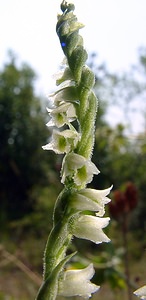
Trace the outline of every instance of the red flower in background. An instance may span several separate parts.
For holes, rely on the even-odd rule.
[[[134,209],[137,205],[138,201],[138,195],[136,187],[133,183],[129,182],[128,182],[126,186],[125,195],[126,198],[128,202],[129,210],[130,211]]]
[[[132,211],[137,205],[138,201],[138,198],[136,186],[131,182],[129,182],[125,185],[125,189],[124,192],[123,192],[119,190],[115,190],[113,193],[113,200],[110,204],[109,202],[109,209],[110,213],[113,218],[117,219]]]

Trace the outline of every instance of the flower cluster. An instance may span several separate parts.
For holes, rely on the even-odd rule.
[[[83,26],[77,19],[73,12],[75,6],[64,1],[61,3],[62,15],[58,15],[58,20],[56,28],[64,54],[66,58],[63,70],[56,77],[56,84],[60,88],[56,92],[50,95],[52,107],[48,109],[50,120],[46,125],[54,127],[51,140],[47,145],[43,146],[43,150],[52,150],[58,154],[64,154],[61,171],[61,181],[64,185],[64,189],[59,196],[54,209],[54,224],[47,243],[45,254],[44,277],[44,281],[38,295],[37,300],[56,299],[56,288],[58,294],[65,296],[74,296],[78,295],[87,299],[100,288],[89,281],[94,274],[92,263],[84,270],[70,270],[64,271],[63,268],[66,255],[67,248],[71,240],[72,236],[83,239],[89,240],[97,244],[104,242],[110,242],[103,230],[109,223],[109,217],[102,218],[105,212],[105,205],[111,200],[106,196],[110,193],[111,187],[104,190],[97,190],[85,187],[92,181],[93,175],[99,174],[99,170],[91,160],[92,152],[94,144],[94,126],[97,109],[97,99],[92,89],[94,82],[94,74],[85,64],[87,57],[87,53],[83,46],[83,38],[77,33]]]

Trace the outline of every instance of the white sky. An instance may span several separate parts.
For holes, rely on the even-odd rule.
[[[55,30],[57,13],[59,13],[61,0],[0,0],[0,69],[6,58],[6,53],[8,49],[12,49],[17,54],[20,61],[24,61],[31,65],[39,76],[37,83],[37,89],[42,95],[46,95],[52,88],[52,76],[56,71],[63,57],[63,54]],[[76,7],[75,12],[79,21],[85,24],[85,28],[80,31],[84,39],[84,44],[88,52],[94,51],[98,53],[101,60],[106,62],[110,70],[117,71],[127,69],[129,65],[136,62],[137,56],[137,51],[140,46],[146,46],[146,0],[73,0]]]

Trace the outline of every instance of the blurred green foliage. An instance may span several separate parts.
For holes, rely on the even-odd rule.
[[[2,223],[12,220],[20,219],[38,210],[38,206],[41,207],[41,201],[45,211],[47,205],[48,211],[51,205],[53,205],[59,185],[58,180],[59,176],[56,173],[57,164],[55,155],[52,153],[49,154],[42,150],[42,146],[46,143],[50,135],[50,134],[45,125],[47,119],[41,99],[35,95],[34,87],[35,73],[27,64],[22,64],[21,66],[17,66],[17,62],[14,55],[11,52],[8,62],[0,73],[0,157],[0,196],[1,202],[0,219]],[[55,193],[52,188],[55,184]]]

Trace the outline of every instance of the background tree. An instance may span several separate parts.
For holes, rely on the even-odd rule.
[[[101,118],[97,120],[96,135],[96,145],[94,153],[95,164],[96,163],[96,156],[101,158],[97,160],[100,164],[99,169],[102,169],[102,174],[98,176],[98,184],[95,177],[94,183],[100,185],[103,189],[103,182],[109,184],[113,184],[115,190],[128,181],[132,181],[137,186],[139,193],[139,204],[137,209],[134,214],[133,221],[133,228],[138,227],[145,229],[146,202],[145,201],[146,186],[144,182],[146,182],[145,174],[146,162],[146,156],[145,152],[146,144],[145,119],[145,112],[146,108],[145,104],[146,86],[145,82],[146,72],[146,48],[140,48],[137,65],[133,66],[127,71],[119,73],[115,73],[109,72],[105,64],[100,64],[98,61],[98,57],[94,53],[89,60],[89,64],[94,68],[96,74],[96,80],[95,91],[98,96]],[[117,119],[117,125],[114,127],[109,124],[106,117],[110,112],[112,115],[111,107],[121,111],[123,115],[123,123],[120,119],[118,123],[118,115],[112,117]],[[135,135],[133,133],[134,127],[138,126],[140,121],[142,130]]]
[[[49,177],[51,182],[53,182],[53,175],[49,176],[49,174],[53,174],[55,166],[55,156],[51,152],[48,156],[42,149],[42,145],[45,144],[49,136],[49,132],[46,128],[45,124],[46,120],[46,114],[40,99],[35,95],[34,88],[34,83],[36,76],[34,72],[26,63],[18,67],[14,54],[10,53],[8,62],[0,73],[0,141],[1,145],[0,150],[0,182],[1,220],[10,220],[24,217],[28,213],[32,212],[40,195],[40,189],[49,185]]]

